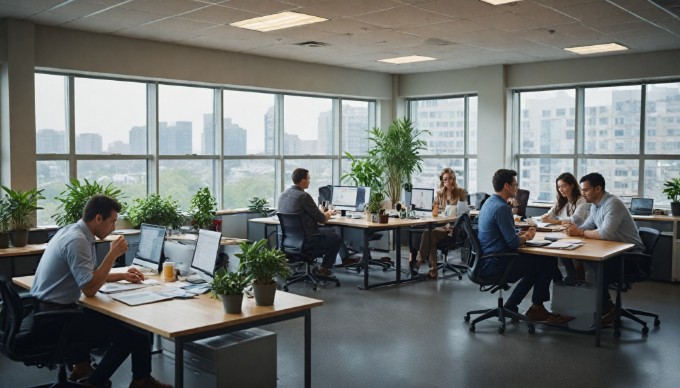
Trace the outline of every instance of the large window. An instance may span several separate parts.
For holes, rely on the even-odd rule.
[[[190,199],[199,188],[207,186],[218,199],[220,208],[243,208],[254,197],[264,197],[274,206],[279,193],[291,184],[290,175],[295,167],[308,168],[313,178],[309,193],[316,199],[319,186],[339,183],[340,169],[346,167],[345,150],[360,156],[368,153],[368,131],[375,125],[376,102],[367,101],[231,90],[220,87],[182,85],[36,73],[36,117],[37,187],[45,190],[44,210],[38,212],[38,225],[54,224],[51,218],[59,204],[55,199],[71,178],[95,180],[104,185],[110,183],[123,190],[127,204],[154,191],[178,200],[183,210],[188,210]]]
[[[464,188],[470,193],[477,191],[476,173],[477,133],[477,96],[461,96],[444,98],[409,100],[409,115],[416,128],[427,132],[421,137],[427,144],[427,149],[423,153],[423,172],[413,176],[413,186],[425,188],[439,188],[438,176],[443,168],[450,167],[456,172],[458,185]]]
[[[605,177],[607,190],[625,198],[640,196],[654,198],[658,205],[668,205],[669,201],[661,191],[664,180],[680,175],[680,83],[662,83],[656,84],[621,85],[538,91],[515,91],[514,125],[516,142],[514,147],[519,171],[520,187],[531,191],[532,200],[553,201],[556,195],[554,180],[561,172],[573,172],[578,178],[590,172],[599,172]]]

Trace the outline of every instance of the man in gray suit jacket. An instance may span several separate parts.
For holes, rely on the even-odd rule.
[[[335,262],[338,253],[343,243],[342,238],[331,229],[323,229],[319,230],[318,225],[327,222],[334,213],[334,211],[325,209],[322,211],[316,204],[310,194],[304,191],[309,187],[311,180],[308,169],[298,168],[293,171],[292,176],[293,185],[283,192],[279,198],[277,211],[284,213],[298,213],[302,214],[302,221],[306,234],[322,233],[327,237],[319,243],[319,247],[323,254],[323,260],[321,266],[316,270],[320,275],[331,276],[332,274],[331,270]]]

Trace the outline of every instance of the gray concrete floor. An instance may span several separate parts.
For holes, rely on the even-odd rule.
[[[612,329],[604,330],[602,347],[596,349],[593,336],[573,333],[538,326],[535,334],[528,334],[526,324],[509,324],[504,335],[497,334],[498,322],[490,320],[478,324],[476,333],[470,333],[463,317],[468,310],[493,307],[497,296],[482,292],[465,277],[427,281],[366,291],[359,290],[363,276],[337,268],[342,285],[338,289],[330,284],[315,291],[303,283],[292,286],[290,291],[323,300],[325,304],[312,312],[313,387],[593,387],[676,387],[680,379],[680,285],[652,282],[637,284],[624,297],[624,305],[660,313],[662,322],[659,329],[651,329],[648,336],[642,336],[638,325],[624,319],[621,339],[614,338]],[[278,387],[303,387],[303,321],[299,319],[263,327],[278,334]],[[24,366],[0,356],[0,387],[20,387],[50,381],[56,374],[47,370]],[[168,357],[157,354],[154,358],[154,375],[167,382],[173,381],[173,365]],[[113,387],[127,387],[130,380],[129,361],[113,377]],[[375,270],[370,280],[375,281],[394,277],[394,273]],[[521,308],[528,307],[528,299]]]

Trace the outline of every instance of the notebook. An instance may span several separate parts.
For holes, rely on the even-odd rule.
[[[164,295],[158,292],[145,291],[141,292],[129,292],[112,294],[111,298],[126,304],[130,306],[135,306],[144,304],[153,303],[161,301],[173,299],[173,296]]]

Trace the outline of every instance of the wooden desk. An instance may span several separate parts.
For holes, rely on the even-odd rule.
[[[367,290],[371,288],[379,287],[397,284],[404,282],[401,278],[401,228],[405,228],[421,226],[427,226],[431,232],[433,224],[448,223],[454,223],[457,218],[440,215],[439,217],[424,217],[417,219],[402,219],[389,217],[387,224],[376,223],[368,221],[364,218],[357,219],[353,218],[341,217],[332,218],[324,225],[358,229],[363,232],[363,255],[362,259],[364,274],[364,281],[363,285],[360,289]],[[370,257],[369,244],[369,237],[372,233],[389,230],[394,231],[396,251],[396,277],[394,281],[380,282],[382,283],[369,284],[369,261]],[[263,224],[265,228],[265,235],[267,235],[267,227],[279,224],[278,219],[271,217],[258,218],[252,219],[249,222]]]
[[[166,236],[165,240],[184,241],[189,241],[194,242],[198,239],[198,234],[188,233],[184,233],[182,234]],[[247,241],[247,239],[233,238],[223,236],[220,240],[220,246],[238,245],[242,242]]]
[[[175,387],[182,388],[184,380],[183,373],[184,369],[183,354],[184,343],[236,331],[302,317],[304,318],[304,361],[305,387],[311,387],[311,309],[322,305],[323,301],[285,292],[277,291],[274,306],[257,306],[253,298],[244,298],[242,314],[225,314],[221,301],[210,298],[209,294],[203,294],[194,299],[182,300],[176,299],[137,306],[128,306],[112,299],[108,295],[100,293],[90,299],[82,295],[80,302],[83,306],[137,327],[173,340],[175,344]],[[13,278],[15,284],[28,289],[33,285],[33,276]]]
[[[11,277],[17,275],[16,270],[16,260],[22,259],[26,260],[35,259],[35,263],[37,263],[44,252],[47,244],[29,244],[23,247],[12,247],[0,249],[0,260],[5,261],[9,261],[9,272],[8,276]]]
[[[601,339],[602,297],[604,280],[603,275],[604,261],[612,259],[617,259],[621,261],[619,276],[619,281],[617,287],[617,309],[621,309],[621,284],[623,281],[623,262],[622,253],[633,248],[634,244],[625,243],[576,237],[567,237],[571,240],[580,240],[584,242],[583,246],[573,250],[554,249],[539,247],[533,247],[523,246],[518,249],[520,253],[546,256],[589,261],[597,263],[596,303],[595,330],[595,345],[600,346]],[[543,241],[546,233],[537,233],[534,240]],[[615,325],[615,333],[618,333],[619,328],[620,318],[617,318]]]

